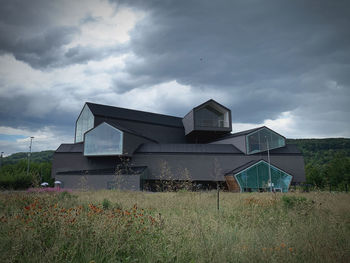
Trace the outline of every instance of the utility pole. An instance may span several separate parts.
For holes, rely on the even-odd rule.
[[[1,152],[0,163],[0,169],[2,167],[2,163],[3,155],[4,152]]]
[[[265,136],[267,144],[268,160],[269,167],[268,165],[269,173],[269,178],[270,192],[272,192],[272,182],[271,175],[270,160],[269,147],[269,143],[267,137]]]
[[[30,159],[31,156],[32,146],[32,141],[34,138],[32,135],[30,138],[30,143],[28,157],[27,173],[27,177],[29,174]]]

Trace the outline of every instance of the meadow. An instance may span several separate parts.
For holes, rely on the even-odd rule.
[[[321,192],[277,194],[265,193],[220,193],[220,211],[216,206],[216,192],[172,192],[158,193],[111,191],[91,191],[51,193],[0,192],[0,262],[199,262],[350,262],[350,194]]]

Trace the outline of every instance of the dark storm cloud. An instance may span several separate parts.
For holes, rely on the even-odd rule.
[[[33,68],[45,70],[52,68],[61,67],[74,64],[81,64],[86,63],[91,60],[100,60],[106,57],[125,51],[125,47],[117,47],[113,46],[101,48],[86,46],[76,46],[66,51],[65,45],[71,43],[73,39],[81,33],[79,25],[59,26],[58,22],[63,19],[64,15],[62,10],[63,2],[59,1],[33,0],[35,1],[16,1],[0,0],[0,54],[11,54],[18,60],[27,63]],[[98,22],[99,18],[88,14],[79,21],[82,24]]]
[[[260,122],[267,118],[276,118],[281,112],[293,110],[309,100],[310,96],[328,96],[331,92],[323,83],[328,80],[335,80],[345,86],[344,92],[349,88],[350,36],[347,31],[350,27],[349,1],[249,1],[115,1],[117,6],[126,5],[148,12],[148,16],[132,30],[130,47],[138,59],[127,61],[126,70],[130,79],[116,79],[114,85],[125,91],[137,87],[146,80],[148,85],[173,80],[198,89],[202,88],[217,89],[224,91],[233,98],[230,108],[239,112],[234,121]],[[344,109],[349,112],[349,105]]]

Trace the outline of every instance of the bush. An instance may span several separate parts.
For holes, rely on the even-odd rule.
[[[297,205],[305,204],[307,201],[308,200],[304,197],[300,196],[291,196],[284,195],[281,199],[284,207],[288,208],[292,208],[296,206]]]
[[[103,208],[105,209],[109,209],[111,207],[111,203],[108,199],[104,198],[102,204]]]
[[[31,186],[33,181],[32,176],[33,175],[29,175],[27,176],[25,172],[21,172],[13,175],[8,173],[2,174],[0,177],[0,188],[11,189],[17,190],[20,189],[26,189]]]

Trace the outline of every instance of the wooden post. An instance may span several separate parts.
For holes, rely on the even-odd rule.
[[[219,182],[217,182],[217,209],[219,212]]]

